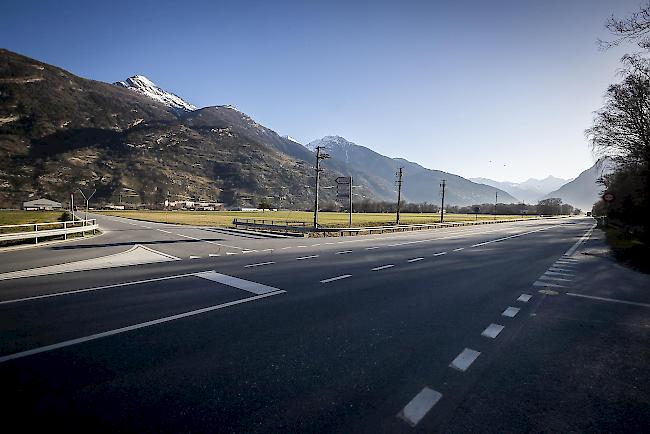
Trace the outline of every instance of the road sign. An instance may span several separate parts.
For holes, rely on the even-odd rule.
[[[335,181],[337,184],[344,185],[349,185],[351,182],[351,177],[337,177]]]
[[[602,199],[607,202],[611,202],[615,200],[615,195],[611,192],[606,192],[602,195]]]

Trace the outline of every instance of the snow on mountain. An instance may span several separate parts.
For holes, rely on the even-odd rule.
[[[132,90],[162,103],[176,110],[179,110],[184,112],[193,111],[198,108],[174,94],[166,91],[162,89],[146,77],[141,75],[136,75],[128,78],[124,81],[115,82],[114,84]]]
[[[300,142],[292,137],[288,135],[283,135],[282,137],[295,143],[300,144]]]

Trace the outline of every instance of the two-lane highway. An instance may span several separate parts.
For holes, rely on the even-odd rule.
[[[351,238],[300,239],[212,238],[211,231],[162,225],[144,230],[192,236],[208,248],[197,252],[194,244],[150,243],[146,246],[178,260],[14,278],[6,268],[0,278],[0,378],[13,399],[7,408],[7,418],[34,426],[74,424],[95,431],[235,432],[326,431],[351,432],[382,432],[437,431],[482,376],[488,374],[546,296],[539,292],[558,287],[539,285],[548,270],[575,261],[573,254],[593,228],[593,219],[564,219],[525,222]],[[219,252],[206,240],[241,247]],[[118,220],[115,225],[150,224]],[[39,267],[56,263],[34,261]]]

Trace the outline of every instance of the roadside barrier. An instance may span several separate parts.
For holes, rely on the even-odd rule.
[[[34,239],[35,244],[47,237],[62,236],[67,239],[69,235],[74,234],[91,232],[94,234],[99,228],[95,219],[88,219],[86,220],[80,220],[57,222],[38,223],[14,225],[6,225],[0,226],[0,242],[7,241],[27,240]]]
[[[234,218],[233,223],[237,228],[241,227],[250,230],[265,232],[283,233],[289,235],[309,237],[320,237],[371,234],[433,229],[437,228],[467,226],[535,220],[540,219],[552,219],[563,218],[566,216],[555,216],[551,217],[536,217],[512,219],[486,220],[422,224],[416,224],[394,225],[363,227],[345,227],[339,228],[331,227],[318,227],[316,230],[305,222],[276,220],[254,219],[246,219]]]

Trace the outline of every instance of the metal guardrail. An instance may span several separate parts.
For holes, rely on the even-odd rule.
[[[48,237],[59,236],[63,236],[66,240],[68,235],[89,232],[95,233],[99,228],[95,218],[86,220],[77,220],[69,221],[40,223],[13,225],[6,225],[0,226],[0,242],[5,241],[27,240],[34,239],[36,244],[41,239]]]
[[[447,227],[469,226],[487,224],[502,223],[551,218],[563,218],[563,216],[545,217],[535,217],[512,219],[484,220],[422,224],[394,225],[363,227],[348,227],[338,228],[320,227],[315,230],[312,226],[303,221],[297,222],[279,220],[247,219],[234,218],[233,223],[236,227],[243,227],[250,230],[277,232],[288,234],[303,234],[303,236],[336,236],[393,232],[420,230]]]

